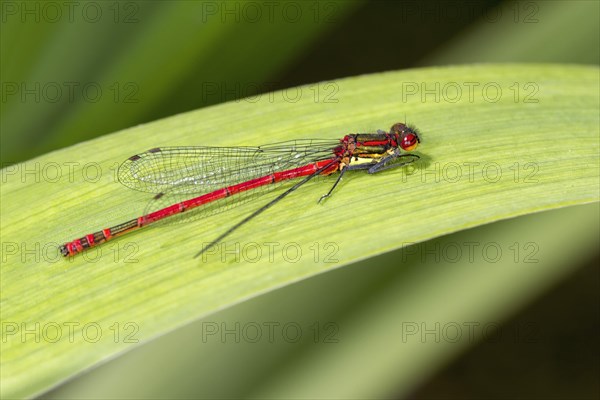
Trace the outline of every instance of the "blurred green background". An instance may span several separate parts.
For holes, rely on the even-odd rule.
[[[300,85],[357,75],[422,66],[489,62],[600,63],[600,7],[598,1],[364,1],[128,1],[72,2],[1,1],[1,161],[3,167],[73,144],[139,124],[190,110]],[[316,322],[338,321],[341,335],[358,308],[377,303],[384,288],[407,277],[397,273],[399,251],[298,283],[232,308],[133,351],[47,394],[51,398],[146,397],[235,397],[266,393],[259,389],[284,366],[303,357],[307,347],[320,344],[277,345],[198,340],[209,321],[304,321],[306,327]],[[409,395],[388,376],[370,382],[378,389],[368,392],[403,398],[568,398],[598,398],[598,343],[598,257],[588,255],[573,262],[575,274],[503,325],[504,332],[525,332],[533,341],[498,340],[473,343],[460,357],[434,363]],[[356,365],[356,375],[377,369],[375,358],[372,365]],[[199,131],[197,144],[210,144]]]

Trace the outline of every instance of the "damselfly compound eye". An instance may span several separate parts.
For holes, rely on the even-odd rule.
[[[401,136],[400,142],[400,146],[403,150],[407,151],[411,151],[415,149],[418,146],[419,140],[417,135],[413,133],[406,133]]]
[[[410,132],[411,130],[409,127],[402,123],[396,123],[391,127],[390,132],[396,134],[401,135],[407,132]]]
[[[390,128],[390,133],[395,134],[397,138],[398,144],[403,150],[407,151],[411,151],[415,149],[420,142],[420,140],[416,129],[410,127],[403,123],[396,123]]]

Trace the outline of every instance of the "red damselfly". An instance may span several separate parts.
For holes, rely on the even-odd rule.
[[[274,187],[275,183],[298,178],[304,178],[227,230],[199,252],[196,257],[269,208],[307,182],[319,175],[327,175],[340,171],[339,176],[329,191],[320,198],[319,202],[330,196],[347,170],[366,170],[371,174],[406,165],[419,159],[419,155],[406,153],[415,149],[420,142],[417,130],[402,123],[395,123],[388,132],[348,134],[341,139],[306,139],[294,140],[255,147],[167,147],[155,148],[131,157],[121,164],[116,175],[123,185],[136,190],[155,193],[153,201],[154,206],[184,195],[189,200],[171,201],[170,205],[118,225],[89,234],[60,246],[60,252],[65,256],[71,256],[108,240],[194,208],[198,208],[207,213],[221,210],[224,199],[240,202],[259,191]]]

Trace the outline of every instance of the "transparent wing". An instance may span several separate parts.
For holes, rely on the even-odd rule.
[[[317,161],[333,157],[333,149],[340,144],[338,140],[301,139],[254,147],[167,147],[155,148],[131,157],[121,164],[118,171],[118,179],[124,185],[132,189],[152,193],[187,194],[199,194],[208,193],[223,187],[239,183],[275,172],[293,168]]]

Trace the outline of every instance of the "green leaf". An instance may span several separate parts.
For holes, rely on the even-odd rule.
[[[547,211],[482,226],[387,253],[271,292],[198,320],[99,367],[43,397],[51,399],[93,398],[407,398],[440,368],[469,347],[482,343],[499,345],[517,354],[518,359],[547,345],[553,324],[540,326],[539,321],[524,320],[516,329],[504,321],[560,281],[593,256],[598,240],[599,203]],[[494,368],[515,367],[505,359],[493,358],[486,364],[475,367],[488,376]],[[593,372],[579,379],[576,386],[586,387],[585,382],[596,382]],[[505,388],[508,393],[531,393],[520,385]],[[547,387],[545,380],[531,385]],[[572,310],[555,310],[559,314],[572,313]],[[168,372],[156,365],[169,365]],[[566,246],[564,237],[574,237]],[[519,348],[527,352],[519,357]],[[561,226],[558,236],[554,227]]]
[[[376,257],[367,265],[339,272],[320,285],[335,288],[334,280],[350,289],[349,295],[362,300],[333,317],[319,310],[332,298],[332,292],[305,285],[303,293],[315,293],[320,306],[302,303],[314,312],[306,320],[289,311],[274,319],[268,311],[248,315],[248,307],[222,316],[230,330],[238,320],[243,328],[251,321],[286,321],[293,315],[305,329],[304,336],[312,336],[311,325],[316,321],[335,321],[337,342],[331,343],[321,340],[317,344],[305,339],[302,350],[287,355],[285,343],[267,351],[272,359],[281,359],[277,368],[261,375],[250,392],[232,393],[248,398],[409,398],[441,368],[445,367],[470,347],[482,343],[497,343],[509,348],[519,345],[530,346],[547,341],[550,333],[536,324],[512,331],[503,322],[589,260],[596,251],[600,229],[597,222],[600,217],[598,203],[529,215],[467,230]],[[179,342],[192,343],[204,334],[202,324],[195,324],[195,330],[187,329],[187,342],[178,335]],[[479,366],[484,375],[507,366],[506,361],[492,359],[488,364]],[[239,351],[230,360],[250,365],[250,346],[245,352]],[[203,371],[206,382],[221,374],[232,374],[224,368],[219,371]],[[202,393],[230,394],[230,389],[217,389],[202,386]],[[508,393],[528,393],[527,389],[508,385],[504,390]],[[195,346],[194,358],[198,360],[211,350]],[[365,270],[370,267],[381,282],[365,279]],[[286,294],[270,295],[270,303],[276,305]],[[161,381],[153,385],[148,393],[160,393]],[[363,292],[356,292],[356,278],[361,279]],[[215,323],[221,320],[216,316],[206,320]],[[364,293],[364,287],[371,288],[372,293]],[[565,238],[578,238],[566,244]],[[125,372],[119,367],[112,374]],[[121,381],[113,376],[112,383]],[[142,361],[151,364],[146,356]]]
[[[0,155],[4,162],[15,162],[52,149],[149,120],[152,115],[166,116],[191,105],[207,105],[270,90],[275,76],[291,64],[320,35],[333,27],[332,21],[341,22],[359,5],[359,1],[332,1],[318,8],[313,3],[271,4],[257,10],[256,2],[240,1],[233,4],[186,1],[148,2],[73,4],[73,18],[67,18],[67,6],[57,5],[47,7],[65,13],[55,20],[48,16],[34,24],[35,10],[47,11],[44,5],[31,6],[30,14],[22,14],[21,4],[7,4],[1,37],[3,94],[1,123],[3,135]],[[267,9],[277,15],[267,15]],[[256,18],[254,13],[265,11]]]
[[[477,22],[452,39],[441,48],[427,56],[421,63],[439,65],[452,63],[491,62],[555,62],[596,64],[600,63],[600,38],[597,21],[600,14],[600,4],[596,2],[582,1],[561,2],[551,1],[541,1],[533,3],[502,2]],[[539,46],[544,42],[550,42],[553,46]],[[574,46],[573,43],[585,43],[585,46]]]
[[[430,68],[357,77],[330,84],[316,84],[256,98],[203,109],[133,128],[49,154],[2,170],[2,342],[1,371],[3,397],[29,397],[133,346],[122,339],[126,332],[141,343],[223,308],[309,276],[411,244],[494,221],[550,209],[599,201],[599,125],[598,68],[554,65],[483,65],[445,68]],[[265,197],[193,223],[152,228],[116,240],[68,261],[57,256],[56,245],[140,214],[151,196],[127,190],[113,181],[116,165],[134,153],[161,145],[254,145],[294,138],[339,137],[346,133],[382,129],[405,119],[421,130],[421,161],[415,167],[372,175],[350,172],[325,205],[315,204],[336,178],[329,177],[303,188],[232,235],[220,249],[241,249],[241,253],[208,254],[204,261],[191,258],[202,246],[264,202]]]

